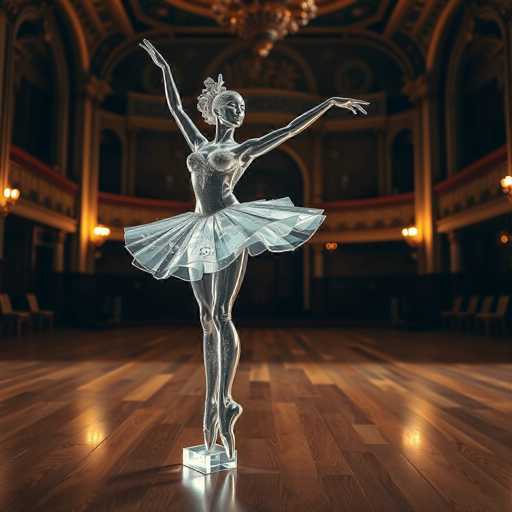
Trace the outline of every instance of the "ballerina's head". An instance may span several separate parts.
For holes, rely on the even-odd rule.
[[[243,122],[245,114],[245,103],[242,97],[238,92],[226,89],[223,85],[223,79],[220,73],[216,82],[209,76],[204,82],[205,87],[198,99],[197,109],[201,112],[206,123],[213,125],[218,123],[234,128],[239,127]]]

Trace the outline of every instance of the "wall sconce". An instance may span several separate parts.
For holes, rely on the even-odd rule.
[[[333,251],[337,249],[338,245],[338,243],[336,242],[326,242],[324,246],[327,251]]]
[[[415,226],[411,226],[409,227],[403,228],[401,232],[403,237],[408,245],[415,248],[421,243],[421,239],[419,235],[419,229]]]
[[[498,236],[498,244],[502,247],[504,247],[510,245],[512,240],[511,234],[507,231],[501,231]]]
[[[21,193],[19,189],[15,188],[6,187],[3,192],[3,196],[4,200],[1,206],[2,214],[7,215],[11,210],[20,197]]]
[[[110,228],[106,226],[102,225],[98,225],[94,227],[93,232],[91,239],[92,243],[98,248],[103,245],[106,240],[109,236],[111,232]]]
[[[512,176],[508,175],[506,176],[500,180],[500,184],[503,192],[506,194],[508,199],[512,201]]]

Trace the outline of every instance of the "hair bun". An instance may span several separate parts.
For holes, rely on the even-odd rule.
[[[205,86],[198,98],[197,109],[201,112],[204,119],[207,124],[216,125],[216,120],[213,110],[213,101],[217,95],[227,90],[227,88],[223,86],[224,83],[222,74],[218,74],[217,82],[210,77],[203,81]]]

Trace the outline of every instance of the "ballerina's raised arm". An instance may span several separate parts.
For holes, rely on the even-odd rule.
[[[234,151],[245,163],[249,162],[253,159],[266,153],[287,140],[301,132],[321,116],[333,106],[349,109],[356,115],[358,111],[367,114],[367,112],[362,105],[367,105],[370,103],[362,100],[347,98],[333,97],[328,99],[292,120],[289,124],[258,138],[249,139],[240,144]]]
[[[192,151],[198,150],[196,148],[207,141],[207,140],[183,109],[181,99],[173,78],[169,65],[165,59],[147,39],[143,39],[143,43],[138,44],[149,54],[156,65],[162,69],[164,79],[166,98],[169,109]]]

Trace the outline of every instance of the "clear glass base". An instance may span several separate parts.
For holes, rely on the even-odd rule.
[[[214,473],[219,471],[233,469],[237,467],[237,453],[235,449],[232,459],[228,459],[224,447],[217,444],[208,452],[205,445],[200,445],[184,448],[183,449],[183,465],[198,471],[204,474]]]

